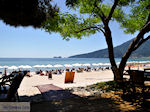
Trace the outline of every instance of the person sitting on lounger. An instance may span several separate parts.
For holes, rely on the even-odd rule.
[[[44,74],[42,70],[40,70],[40,75],[43,76]]]

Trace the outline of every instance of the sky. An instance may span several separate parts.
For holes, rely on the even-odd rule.
[[[88,37],[84,37],[83,39],[79,40],[74,38],[69,41],[63,40],[59,33],[52,33],[50,34],[41,29],[36,29],[32,27],[15,27],[8,25],[6,25],[1,19],[0,21],[0,58],[51,58],[55,56],[59,56],[66,57],[78,54],[81,54],[91,52],[102,49],[107,48],[107,45],[104,37],[102,33],[97,33]],[[120,45],[121,44],[135,37],[136,35],[135,33],[134,35],[128,34],[124,34],[123,30],[122,30],[116,22],[110,23],[110,25],[112,30],[112,34],[114,46]],[[55,1],[62,12],[70,12],[72,13],[73,11],[66,8],[65,3],[63,0],[55,0]]]

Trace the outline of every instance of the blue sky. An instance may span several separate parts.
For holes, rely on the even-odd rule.
[[[14,27],[7,25],[0,20],[0,57],[3,58],[7,57],[8,58],[20,57],[21,58],[50,58],[56,56],[68,57],[69,56],[79,54],[86,53],[102,49],[107,47],[105,40],[105,39],[102,33],[98,33],[90,36],[89,37],[85,37],[81,40],[76,39],[72,39],[69,41],[62,40],[62,37],[57,33],[52,33],[50,34],[40,29],[35,29],[31,27]],[[132,39],[135,35],[124,34],[122,28],[121,30],[118,24],[114,22],[110,24],[112,31],[114,46],[115,46],[119,45],[128,40]],[[57,4],[60,8],[60,10],[64,12],[69,11],[67,12],[71,12],[73,11],[67,9],[63,1],[60,2],[60,0],[56,0]]]

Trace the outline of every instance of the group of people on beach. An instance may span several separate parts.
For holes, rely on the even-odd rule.
[[[47,71],[49,70],[44,71],[40,70],[41,71],[36,71],[36,74],[40,74],[41,76],[46,75],[44,76],[48,76],[48,78],[52,78],[52,74],[58,74],[56,75],[64,73],[63,72],[63,70],[61,69],[57,69],[55,70],[51,70]]]
[[[86,71],[86,72],[97,71],[103,70],[101,71],[105,70],[109,70],[112,68],[108,67],[100,67],[92,68],[87,66],[87,68],[79,68],[81,67],[77,68],[73,68],[69,69],[71,68],[61,69],[51,70],[47,71],[49,70],[44,71],[40,70],[41,71],[36,71],[36,74],[40,74],[42,77],[43,75],[48,76],[54,74],[60,75],[61,74],[65,71],[68,72],[78,72],[78,73]]]
[[[40,75],[43,76],[49,76],[47,77],[51,79],[52,78],[52,74],[61,75],[64,71],[69,72],[77,72],[78,73],[82,72],[86,71],[84,72],[98,71],[103,70],[101,71],[105,70],[109,70],[112,68],[108,67],[96,67],[92,68],[88,66],[85,68],[79,68],[81,67],[77,68],[69,68],[63,69],[49,70],[44,71],[40,70],[39,71],[35,71],[35,73]],[[30,77],[33,75],[30,74],[30,70],[26,70],[29,72],[25,75],[27,76]],[[6,69],[5,68],[4,73],[3,75],[7,75]],[[11,73],[14,73],[18,71],[15,70]],[[20,68],[18,72],[22,71],[20,70]]]

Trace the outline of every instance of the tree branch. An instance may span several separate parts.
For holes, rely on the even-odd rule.
[[[133,51],[134,51],[138,48],[146,41],[149,39],[150,39],[150,34],[147,38],[143,39],[134,47]]]
[[[103,34],[104,32],[102,29],[95,26],[91,26],[91,27],[84,28],[78,31],[75,31],[75,33],[79,33],[85,31],[85,30],[96,29],[100,30]]]
[[[100,27],[99,29],[104,35],[105,33]]]
[[[115,0],[113,5],[107,18],[106,21],[109,22],[109,20],[110,20],[115,9],[118,4],[119,0]]]
[[[139,33],[132,42],[129,46],[129,47],[126,52],[122,58],[120,63],[119,68],[123,71],[127,61],[131,54],[134,49],[135,51],[135,46],[138,45],[137,48],[144,42],[149,39],[150,39],[149,35],[147,38],[146,38],[142,40],[141,40],[143,38],[144,34],[145,34],[150,31],[150,21],[145,25],[144,25],[142,29],[141,29]],[[140,42],[139,43],[140,40],[142,41]]]
[[[98,13],[98,14],[103,22],[104,22],[106,17],[100,7],[96,4],[96,0],[95,0],[94,5],[100,12],[101,14]]]

